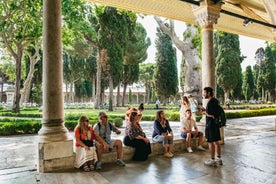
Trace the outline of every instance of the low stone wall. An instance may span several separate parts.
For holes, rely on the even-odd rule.
[[[174,153],[181,152],[187,152],[186,149],[187,149],[185,140],[183,139],[176,139],[178,140],[174,140],[173,147],[173,151]],[[111,152],[107,153],[103,153],[102,158],[102,163],[113,163],[115,162],[117,158],[117,154],[116,149]],[[158,155],[163,155],[164,153],[164,149],[162,143],[157,143],[153,142],[155,143],[151,143],[151,146],[152,152],[150,156],[150,157]],[[128,146],[124,146],[123,149],[123,160],[126,161],[131,161],[134,153],[134,148]],[[196,147],[198,139],[197,138],[193,138],[191,143],[193,150],[196,150]],[[203,147],[207,148],[207,142],[203,142]]]

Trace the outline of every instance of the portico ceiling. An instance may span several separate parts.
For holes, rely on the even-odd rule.
[[[272,42],[276,42],[276,0],[212,0],[222,5],[221,6],[220,17],[215,25],[214,24],[214,29],[255,38]],[[86,0],[88,1],[98,3],[103,5],[121,8],[135,11],[135,12],[154,15],[164,17],[181,21],[192,24],[197,24],[195,17],[192,10],[199,7],[200,3],[205,3],[203,2],[207,0]],[[245,20],[251,22],[247,26],[243,26]]]

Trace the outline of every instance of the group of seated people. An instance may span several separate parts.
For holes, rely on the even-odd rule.
[[[85,171],[91,171],[95,169],[97,170],[101,169],[101,158],[103,152],[110,152],[115,148],[117,152],[117,156],[116,165],[125,166],[125,163],[122,159],[122,141],[111,139],[111,133],[114,132],[119,135],[121,131],[108,121],[108,118],[105,112],[100,112],[98,116],[99,122],[92,127],[87,116],[81,116],[79,119],[74,131],[76,141],[75,146],[76,157],[74,167],[83,169]],[[137,161],[145,161],[152,152],[149,138],[147,138],[139,123],[141,121],[143,110],[144,110],[142,103],[138,109],[134,108],[129,108],[126,112],[125,120],[126,122],[125,135],[123,139],[123,145],[134,147],[135,149],[132,160]],[[154,129],[152,135],[152,141],[162,143],[164,148],[164,157],[171,158],[174,156],[173,151],[173,132],[163,110],[158,110],[156,113],[156,117],[154,123]],[[185,116],[185,121],[182,122],[181,135],[187,142],[187,148],[188,152],[193,152],[191,148],[191,138],[195,137],[199,137],[198,146],[198,150],[206,150],[202,147],[203,137],[203,133],[199,131],[194,120],[191,117],[191,110],[187,108]]]

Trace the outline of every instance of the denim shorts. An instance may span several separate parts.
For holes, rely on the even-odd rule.
[[[197,135],[192,134],[191,138],[200,137],[203,133],[199,131]],[[187,133],[185,132],[181,132],[181,137],[185,139],[187,138]]]

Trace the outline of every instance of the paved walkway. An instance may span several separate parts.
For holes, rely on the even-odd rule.
[[[120,167],[113,164],[102,164],[102,171],[86,173],[76,169],[55,173],[39,173],[36,171],[37,157],[37,135],[0,137],[0,184],[36,184],[34,183],[43,184],[72,184],[87,184],[116,183],[120,184],[139,183],[148,183],[153,184],[157,183],[194,184],[202,183],[211,184],[221,183],[226,184],[256,184],[260,183],[265,184],[276,184],[276,141],[275,120],[276,116],[267,116],[263,117],[257,117],[228,120],[228,125],[225,130],[225,143],[222,147],[224,165],[216,168],[204,166],[203,162],[209,158],[209,152],[196,151],[192,154],[186,152],[176,153],[174,158],[170,159],[164,158],[163,156],[151,157],[146,162],[131,162],[127,163],[126,167]],[[150,137],[152,124],[151,122],[143,122],[142,127],[148,130],[147,135]],[[171,122],[175,134],[178,134],[179,122]],[[200,125],[200,129],[205,128]]]

